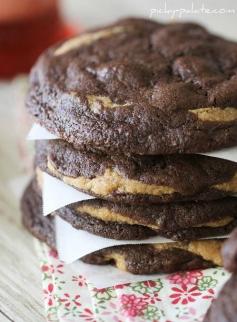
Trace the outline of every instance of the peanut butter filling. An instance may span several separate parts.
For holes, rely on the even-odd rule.
[[[205,107],[207,108],[202,108],[193,110],[189,110],[189,111],[197,116],[201,121],[218,122],[227,122],[236,121],[237,119],[237,108],[228,107],[224,108],[214,107]]]
[[[48,162],[47,166],[51,174],[60,179],[67,184],[86,191],[93,193],[97,195],[106,196],[110,195],[114,193],[121,194],[142,194],[146,195],[160,196],[170,194],[177,192],[174,188],[167,186],[163,185],[147,184],[141,182],[137,180],[129,179],[123,177],[116,172],[110,169],[106,169],[102,176],[98,176],[92,179],[87,178],[82,176],[75,178],[63,175],[56,169],[52,161],[48,157]],[[210,188],[212,188],[227,192],[237,192],[237,174],[229,181],[224,183],[211,186]]]
[[[103,38],[107,38],[115,34],[123,32],[125,28],[121,26],[117,26],[115,27],[110,29],[106,29],[95,32],[86,33],[73,38],[66,41],[59,47],[55,50],[54,55],[56,56],[64,54],[72,50],[84,45],[89,45],[94,42],[98,40]]]
[[[230,192],[237,192],[237,172],[232,179],[229,181],[224,183],[218,184],[213,186],[213,188],[223,191]]]
[[[129,216],[111,211],[108,208],[104,207],[97,208],[89,205],[83,205],[76,208],[77,212],[85,213],[90,216],[94,218],[96,218],[106,222],[115,222],[127,224],[132,225],[141,225],[155,230],[160,228],[158,221],[155,225],[151,224],[147,224],[144,219],[144,222],[142,219],[138,220],[130,218]],[[233,218],[227,216],[221,219],[215,220],[209,222],[194,226],[195,227],[213,227],[211,228],[219,227],[223,227],[227,225],[232,221],[233,221]]]
[[[196,227],[209,227],[214,228],[223,227],[231,223],[234,219],[233,217],[227,216],[226,217],[213,221],[208,222],[203,224],[193,226]]]
[[[115,253],[111,252],[113,253],[107,254],[104,256],[105,260],[114,260],[117,268],[123,271],[127,271],[127,268],[124,256],[120,254],[113,252]]]
[[[158,226],[152,225],[146,225],[141,223],[141,221],[129,218],[129,217],[122,214],[110,211],[107,207],[102,207],[98,208],[87,205],[83,205],[76,208],[77,212],[85,213],[90,216],[107,222],[114,222],[123,223],[131,225],[144,225],[148,227],[155,228],[153,229],[158,228]]]
[[[87,97],[90,109],[94,112],[97,113],[102,109],[100,108],[110,108],[125,107],[130,105],[129,103],[121,104],[119,104],[113,103],[109,97],[103,96],[88,95]]]
[[[51,174],[61,179],[65,183],[78,188],[95,194],[104,196],[114,194],[112,193],[125,194],[141,194],[156,195],[171,194],[176,191],[172,188],[167,186],[157,185],[152,185],[146,184],[136,180],[128,179],[124,178],[114,171],[110,169],[105,170],[104,174],[102,176],[98,176],[92,179],[89,179],[82,176],[75,178],[62,175],[55,168],[52,162],[48,159],[48,168]]]

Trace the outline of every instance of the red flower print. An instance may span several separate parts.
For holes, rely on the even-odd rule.
[[[118,284],[120,285],[116,285],[115,288],[116,289],[122,289],[126,286],[123,284]]]
[[[54,265],[50,265],[50,271],[52,274],[56,272],[62,274],[63,274],[63,272],[64,264],[60,263],[62,264]]]
[[[81,303],[78,301],[80,297],[80,295],[76,295],[73,300],[72,300],[75,305],[77,306],[81,306]]]
[[[43,272],[45,272],[49,271],[49,266],[45,264],[41,266],[41,271]]]
[[[120,284],[115,286],[115,289],[122,289],[130,285],[131,284],[127,283],[125,284]]]
[[[194,285],[196,284],[198,279],[203,276],[203,273],[200,271],[186,271],[188,272],[183,272],[172,274],[169,276],[168,277],[169,281],[173,284],[186,285],[190,284]]]
[[[180,303],[184,305],[190,302],[193,302],[197,299],[194,298],[201,295],[196,286],[192,287],[189,290],[186,285],[181,285],[181,287],[180,288],[174,287],[173,286],[172,291],[177,292],[175,293],[170,295],[170,298],[173,299],[172,304],[176,304],[180,302]]]
[[[202,298],[205,299],[209,300],[207,299],[209,299],[213,301],[215,297],[215,293],[213,289],[211,289],[207,290],[207,292],[208,294],[203,296]]]
[[[56,272],[62,274],[63,274],[63,270],[64,266],[63,264],[59,264],[55,266],[51,264],[52,265],[45,265],[45,264],[41,266],[41,268],[42,272],[47,273],[45,272],[50,272],[52,274]]]
[[[131,317],[141,316],[143,312],[147,307],[148,305],[145,300],[141,297],[137,297],[134,295],[133,294],[129,295],[123,294],[120,299],[121,299],[121,302],[123,310],[125,315]]]
[[[148,287],[154,287],[158,284],[154,281],[150,280],[151,281],[144,281],[143,284]]]
[[[48,306],[52,306],[54,301],[54,294],[53,296],[54,285],[51,283],[49,283],[46,289],[43,290],[43,292],[45,296],[44,295],[44,300],[46,300],[48,305]]]
[[[96,322],[96,319],[95,321],[93,313],[89,308],[85,308],[83,312],[83,313],[80,314],[80,317],[83,318],[84,321]]]
[[[70,299],[70,295],[67,293],[65,293],[64,296],[64,298],[59,299],[60,302],[64,304],[64,306],[68,308],[69,306],[70,308],[71,303]]]
[[[70,298],[72,297],[67,293],[65,293],[64,296],[64,298],[59,299],[59,302],[63,303],[66,308],[68,308],[72,305],[81,306],[81,304],[78,300],[80,297],[80,295],[76,295],[74,298]]]
[[[144,300],[150,304],[156,304],[154,303],[158,302],[162,300],[159,298],[158,292],[153,292],[153,294],[144,294],[143,299],[144,297]]]
[[[86,280],[82,275],[78,275],[76,276],[72,276],[72,281],[77,283],[78,286],[82,287],[86,285]]]
[[[58,258],[58,254],[56,249],[50,249],[49,252],[49,256],[50,256],[56,259]]]

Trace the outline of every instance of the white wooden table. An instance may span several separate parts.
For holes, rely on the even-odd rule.
[[[0,86],[0,321],[17,321],[21,322],[44,321],[44,313],[42,293],[41,278],[39,267],[39,262],[33,244],[33,238],[22,228],[19,207],[19,199],[24,181],[26,181],[24,175],[26,173],[24,165],[19,156],[23,154],[22,147],[19,146],[19,139],[22,139],[22,145],[24,135],[20,138],[19,134],[20,122],[17,111],[16,98],[19,99],[15,92],[15,88],[19,89],[19,85],[13,86],[10,84],[1,83]]]

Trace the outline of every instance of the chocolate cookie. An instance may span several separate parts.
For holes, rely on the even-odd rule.
[[[203,321],[204,322],[236,322],[237,320],[237,276],[235,273],[228,281],[224,286],[219,295],[217,299],[213,301],[211,306],[208,311]]]
[[[192,240],[214,236],[222,236],[230,233],[237,225],[237,198],[225,198],[220,200],[205,202],[188,202],[145,206],[129,205],[125,205],[102,200],[101,199],[87,200],[75,203],[56,210],[52,215],[58,215],[77,229],[81,229],[100,236],[108,238],[122,240],[145,239],[149,237],[158,235],[164,237],[179,241]],[[40,181],[38,190],[40,190]],[[40,195],[40,191],[36,192]]]
[[[192,241],[188,243],[181,242],[181,243],[154,244],[140,245],[133,245],[117,246],[104,249],[83,257],[82,261],[90,264],[103,265],[111,264],[114,265],[121,270],[136,274],[172,273],[178,271],[199,269],[203,269],[222,265],[222,261],[220,255],[220,249],[223,242],[222,240],[210,240],[206,241]]]
[[[134,156],[130,157],[122,156],[111,156],[101,152],[76,150],[71,144],[58,140],[42,141],[36,145],[36,166],[77,189],[97,197],[117,202],[132,203],[136,204],[141,203],[155,203],[186,200],[204,200],[221,198],[237,192],[237,163],[226,160],[200,155],[177,155],[155,156]]]
[[[195,203],[196,202],[169,204],[153,206],[133,206],[117,204],[97,199],[79,202],[62,208],[54,212],[53,215],[58,215],[77,229],[81,229],[103,237],[122,240],[143,239],[157,235],[179,241],[192,240],[216,236],[222,236],[230,233],[237,225],[237,198],[227,198],[221,200],[215,201]]]
[[[161,24],[153,21],[133,18],[121,20],[112,25],[84,33],[48,49],[39,59],[31,73],[27,105],[29,111],[39,123],[53,133],[77,147],[85,146],[106,151],[141,154],[197,153],[237,145],[237,44],[211,34],[202,26],[191,23],[181,23]]]
[[[42,199],[40,195],[36,192],[35,181],[32,181],[26,189],[22,197],[21,202],[22,222],[26,229],[34,236],[38,239],[46,243],[49,247],[54,248],[56,247],[55,239],[54,220],[52,216],[46,217],[42,215]]]
[[[135,245],[129,245],[112,247],[95,252],[82,258],[84,262],[92,264],[97,264],[101,265],[112,264],[123,270],[136,274],[142,274],[169,273],[184,270],[207,268],[223,264],[220,257],[220,248],[223,242],[218,240],[207,240],[187,242],[181,242],[161,244]],[[24,193],[21,204],[23,219],[23,223],[32,235],[45,242],[51,247],[55,247],[55,234],[53,221],[55,217],[51,216],[43,217],[41,211],[41,202],[32,183],[31,183]]]

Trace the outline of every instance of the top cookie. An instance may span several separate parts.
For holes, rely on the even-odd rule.
[[[27,100],[28,109],[38,122],[53,133],[76,146],[83,146],[114,152],[141,154],[197,153],[237,145],[237,44],[211,34],[201,26],[189,23],[160,24],[154,21],[138,19],[125,19],[106,27],[82,34],[48,49],[39,59],[31,73],[29,94]]]

